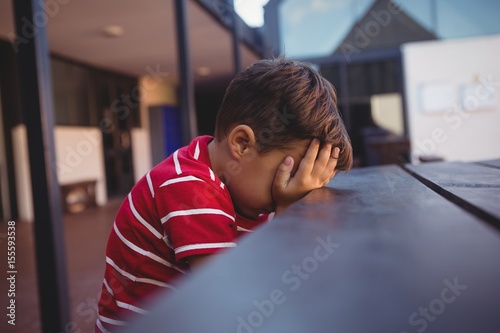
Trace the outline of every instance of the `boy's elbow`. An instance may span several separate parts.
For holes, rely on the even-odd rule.
[[[200,255],[190,256],[187,260],[188,263],[192,271],[196,271],[198,270],[207,264],[207,262],[211,261],[215,255],[209,255],[211,254],[207,255]]]

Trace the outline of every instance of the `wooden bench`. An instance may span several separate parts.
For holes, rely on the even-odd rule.
[[[85,180],[76,182],[61,184],[61,197],[63,209],[65,213],[75,213],[80,212],[90,207],[96,207],[96,192],[95,188],[96,184],[96,180]]]
[[[150,304],[151,313],[131,326],[126,332],[208,332],[271,333],[391,332],[500,332],[500,174],[500,160],[486,163],[432,163],[415,166],[407,165],[402,168],[394,165],[353,170],[347,174],[340,174],[325,188],[313,191],[305,198],[240,242],[238,247],[221,256],[181,284],[179,290]]]

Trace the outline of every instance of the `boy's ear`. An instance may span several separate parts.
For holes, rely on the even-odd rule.
[[[256,145],[256,140],[254,132],[249,126],[245,125],[238,125],[231,130],[227,138],[230,151],[232,158],[239,159],[247,155],[252,154]]]

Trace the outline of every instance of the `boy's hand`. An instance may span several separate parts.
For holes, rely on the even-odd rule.
[[[278,213],[289,205],[303,197],[312,190],[325,186],[335,175],[337,171],[336,167],[339,154],[339,148],[332,149],[332,144],[327,144],[319,150],[320,145],[319,140],[313,139],[304,157],[300,162],[298,168],[292,178],[291,174],[294,163],[293,157],[287,156],[278,168],[274,179],[272,192],[276,205],[276,213]]]

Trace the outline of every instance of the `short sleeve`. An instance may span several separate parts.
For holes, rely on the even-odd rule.
[[[208,180],[191,175],[171,179],[159,188],[155,193],[155,201],[163,228],[170,239],[177,260],[196,255],[214,254],[222,250],[236,246],[235,240],[237,235],[234,208],[228,191],[209,179]]]

